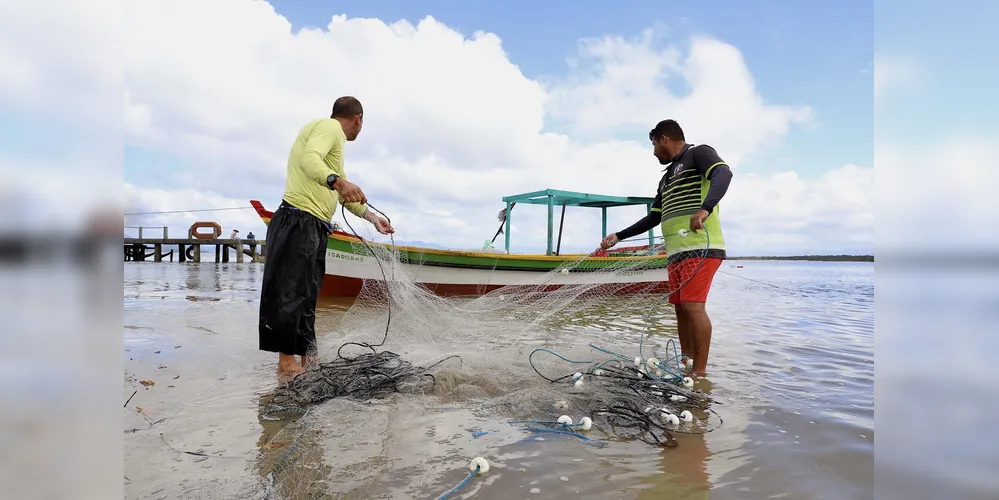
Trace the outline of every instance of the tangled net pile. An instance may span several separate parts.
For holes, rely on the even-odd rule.
[[[312,404],[339,397],[349,397],[359,399],[382,398],[393,393],[425,394],[432,392],[437,380],[430,371],[440,364],[450,359],[461,359],[456,356],[450,356],[426,368],[415,366],[390,350],[381,352],[365,353],[353,358],[338,357],[335,361],[320,364],[318,368],[308,371],[288,384],[286,391],[281,391],[274,399],[274,404]]]

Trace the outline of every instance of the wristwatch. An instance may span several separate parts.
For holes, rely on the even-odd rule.
[[[335,186],[335,184],[339,178],[339,176],[335,174],[332,174],[328,176],[326,181],[328,186],[331,190],[335,189],[334,184]]]

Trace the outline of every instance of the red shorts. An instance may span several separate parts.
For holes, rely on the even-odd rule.
[[[669,303],[676,305],[685,302],[706,302],[709,290],[714,276],[723,261],[719,258],[697,259],[688,259],[670,264],[668,268],[668,287],[671,292],[680,286],[679,290],[669,296]]]

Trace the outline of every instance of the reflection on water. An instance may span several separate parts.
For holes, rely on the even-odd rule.
[[[262,498],[269,490],[281,498],[435,498],[465,479],[469,459],[481,455],[490,461],[491,471],[470,481],[460,492],[476,498],[709,498],[813,498],[869,498],[873,496],[873,316],[874,266],[866,263],[745,262],[742,269],[722,267],[707,306],[714,326],[708,378],[697,383],[721,402],[714,408],[725,422],[706,435],[677,435],[679,447],[663,449],[635,441],[615,441],[600,449],[571,437],[527,435],[482,403],[492,395],[545,383],[526,367],[524,358],[541,339],[503,337],[503,331],[482,339],[480,362],[506,367],[452,381],[456,389],[443,398],[396,395],[379,401],[330,401],[307,411],[276,408],[269,402],[275,388],[275,359],[257,350],[257,303],[261,264],[129,263],[125,265],[124,301],[126,393],[139,392],[125,410],[125,446],[126,498]],[[603,299],[580,312],[554,317],[558,343],[585,346],[588,342],[634,353],[653,298]],[[322,345],[339,345],[337,327],[351,300],[323,298],[317,310],[317,331]],[[661,340],[677,336],[672,307],[660,307],[647,330]],[[607,439],[596,427],[590,437]],[[153,386],[140,386],[137,380],[152,380]],[[449,350],[443,344],[422,349]]]

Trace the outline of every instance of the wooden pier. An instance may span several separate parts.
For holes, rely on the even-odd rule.
[[[234,253],[236,263],[243,263],[247,257],[250,262],[263,262],[265,251],[265,241],[261,240],[229,239],[167,238],[125,238],[124,239],[124,261],[148,261],[161,262],[166,258],[173,262],[175,249],[178,262],[202,262],[202,246],[215,246],[215,262],[230,263],[230,250]]]
[[[178,262],[202,262],[202,246],[215,246],[215,262],[230,263],[230,250],[235,253],[235,262],[242,263],[248,256],[251,262],[264,262],[265,241],[253,239],[220,239],[222,229],[217,223],[201,221],[192,225],[188,232],[187,238],[169,238],[169,231],[167,226],[125,226],[125,229],[137,229],[138,237],[124,237],[124,261],[148,261],[161,262],[166,258],[173,263],[175,249]],[[151,233],[160,233],[161,237],[157,238],[143,237]],[[200,229],[208,228],[212,233],[203,233]]]

